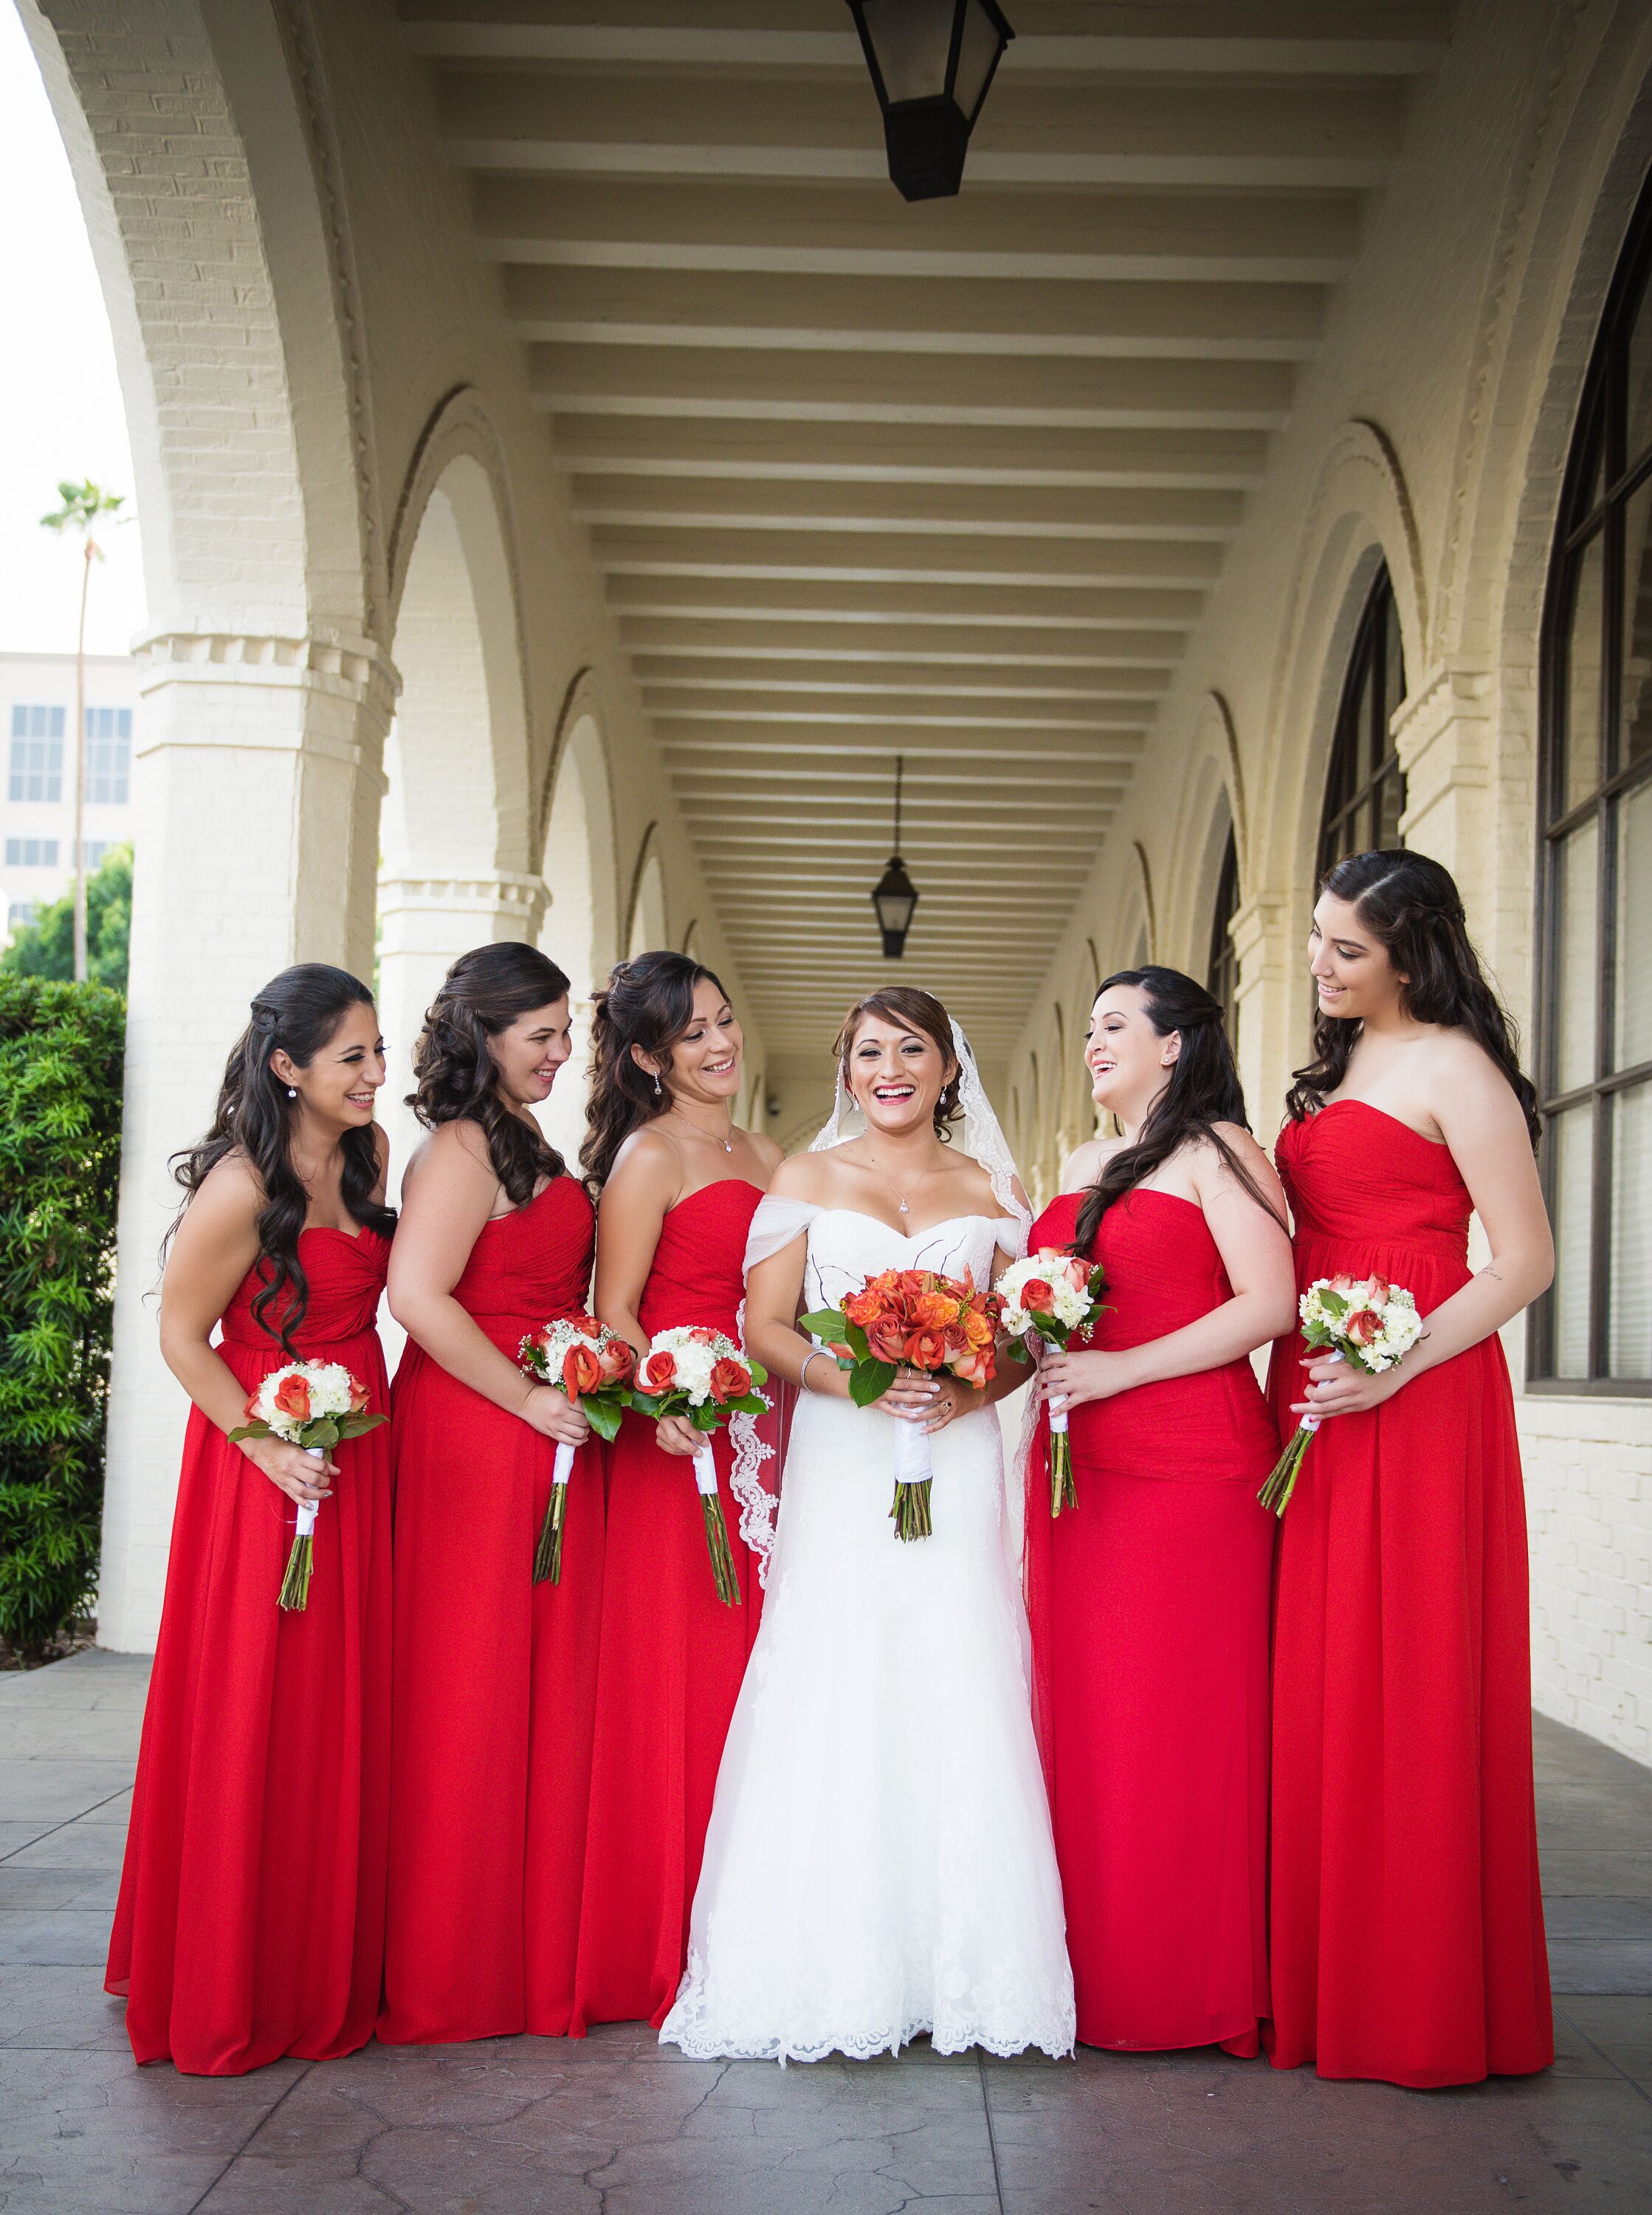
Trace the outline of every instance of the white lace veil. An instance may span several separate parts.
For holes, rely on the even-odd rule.
[[[953,1053],[959,1070],[960,1150],[976,1160],[988,1174],[992,1191],[1005,1215],[1015,1221],[1014,1258],[1025,1253],[1032,1217],[1020,1186],[1013,1157],[982,1084],[972,1048],[956,1018],[951,1023]],[[810,1151],[825,1150],[865,1132],[865,1117],[853,1098],[840,1065],[832,1115],[811,1143]]]

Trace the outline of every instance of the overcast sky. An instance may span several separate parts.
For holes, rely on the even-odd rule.
[[[0,0],[0,327],[6,335],[0,346],[0,651],[73,650],[81,565],[77,543],[40,530],[38,518],[58,506],[57,482],[89,477],[132,500],[132,464],[108,325],[64,150],[13,0]],[[94,570],[87,631],[89,649],[123,653],[145,623],[138,521],[107,533],[107,558]]]

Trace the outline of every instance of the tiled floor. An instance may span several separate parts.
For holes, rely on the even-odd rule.
[[[27,1677],[0,1678],[0,2208],[8,2215],[1475,2215],[1517,2209],[1637,2214],[1652,2204],[1652,1775],[1574,1733],[1539,1722],[1539,1789],[1562,2059],[1545,2077],[1429,2095],[1319,2081],[1204,2052],[1152,2059],[1084,2053],[1071,2065],[936,2059],[922,2047],[897,2061],[793,2067],[686,2063],[629,2026],[575,2044],[523,2040],[440,2049],[370,2049],[342,2063],[280,2065],[248,2079],[206,2081],[131,2065],[118,2004],[100,1991],[100,1968],[119,1866],[146,1668],[133,1660],[89,1653]]]

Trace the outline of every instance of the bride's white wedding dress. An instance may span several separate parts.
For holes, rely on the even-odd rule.
[[[997,1414],[985,1406],[958,1418],[933,1439],[933,1537],[901,1543],[890,1519],[896,1417],[831,1397],[802,1395],[792,1423],[762,1619],[727,1739],[692,1917],[688,1971],[660,2036],[693,2056],[814,2059],[833,2052],[870,2057],[927,2030],[937,2050],[1070,2052],[1075,2006],[1047,1799],[1030,1717],[1022,1602],[1006,1537],[1005,1485]],[[909,1239],[867,1215],[769,1197],[752,1228],[772,1251],[807,1229],[806,1310],[833,1307],[876,1271],[896,1266],[989,1277],[996,1242],[1016,1226],[986,1216],[960,1217]]]

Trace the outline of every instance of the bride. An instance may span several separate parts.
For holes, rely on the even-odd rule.
[[[869,1275],[890,1267],[931,1269],[988,1284],[1025,1245],[1029,1212],[963,1036],[930,994],[894,987],[860,1001],[840,1033],[837,1112],[812,1150],[784,1163],[754,1218],[747,1253],[747,1344],[774,1377],[799,1386],[762,1620],[724,1752],[691,1924],[688,1971],[660,2035],[690,2055],[805,2059],[891,2051],[926,2030],[937,2050],[1070,2052],[1074,2035],[1074,1994],[1047,1801],[1029,1712],[1016,1537],[1008,1526],[998,1420],[990,1406],[1025,1374],[1006,1362],[988,1391],[908,1371],[872,1408],[856,1409],[834,1359],[797,1329],[798,1312],[835,1307]],[[897,1423],[921,1424],[931,1438],[933,1537],[898,1543],[890,1515]],[[976,1157],[945,1143],[959,1113]]]

